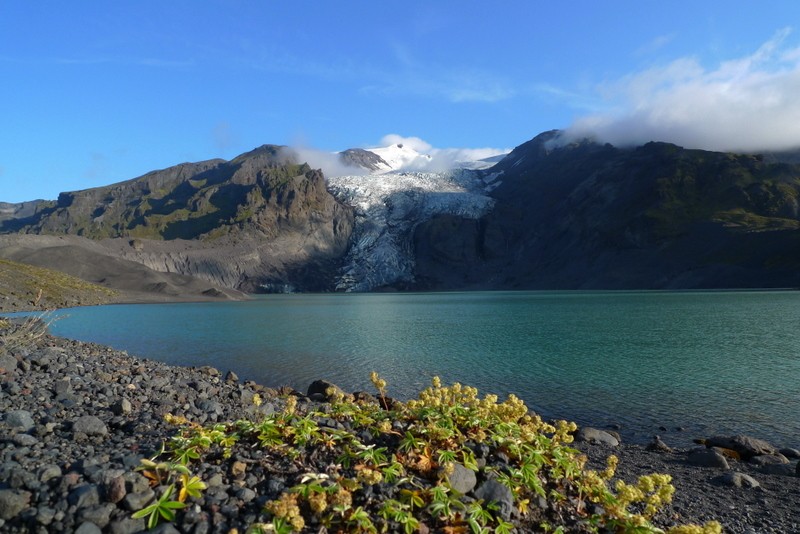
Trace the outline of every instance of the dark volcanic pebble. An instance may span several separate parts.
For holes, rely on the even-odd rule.
[[[26,508],[27,508],[30,501],[31,494],[28,492],[17,490],[5,489],[0,491],[0,517],[4,520],[9,520],[15,517]]]
[[[481,484],[474,492],[475,497],[486,502],[494,502],[498,507],[498,511],[504,520],[509,520],[514,509],[514,504],[513,495],[510,489],[496,480],[490,479]]]
[[[73,432],[77,434],[78,433],[84,434],[87,436],[104,436],[108,434],[108,429],[104,422],[96,416],[88,415],[83,415],[73,422]]]
[[[6,413],[4,419],[5,424],[9,427],[24,432],[26,432],[34,428],[35,424],[31,412],[25,410],[13,410]]]

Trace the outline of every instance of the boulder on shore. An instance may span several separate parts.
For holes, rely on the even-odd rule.
[[[619,445],[619,440],[609,432],[591,427],[582,427],[576,432],[575,437],[576,441],[583,442],[587,442],[595,444],[603,444],[615,447]]]
[[[728,469],[730,468],[727,460],[723,454],[714,448],[707,449],[698,448],[690,451],[689,450],[688,459],[689,464],[701,467],[706,467]]]
[[[773,455],[778,453],[778,449],[769,443],[763,440],[744,435],[730,436],[732,437],[719,436],[715,436],[705,440],[706,447],[719,447],[735,451],[740,455],[741,459],[746,461],[755,456],[766,455]]]

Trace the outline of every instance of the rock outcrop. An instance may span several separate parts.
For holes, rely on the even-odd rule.
[[[140,264],[154,271],[192,276],[216,285],[251,292],[292,289],[318,291],[330,289],[341,259],[347,250],[353,223],[352,209],[340,203],[328,192],[322,173],[294,160],[282,147],[266,145],[229,161],[217,160],[183,164],[110,186],[62,194],[57,201],[24,217],[13,217],[0,222],[0,230],[5,233],[77,236],[91,239],[92,243],[74,250],[93,249],[96,253]],[[46,252],[39,252],[37,264],[58,268],[56,260],[48,261]]]
[[[43,200],[35,200],[18,203],[14,203],[0,202],[0,222],[13,219],[26,218],[35,215],[38,210],[53,204]]]
[[[376,171],[385,170],[390,167],[388,163],[375,153],[364,149],[355,148],[349,149],[339,153],[339,159],[345,165],[364,169],[368,171]]]

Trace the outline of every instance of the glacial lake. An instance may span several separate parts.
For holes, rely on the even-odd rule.
[[[657,433],[669,444],[687,446],[692,438],[718,434],[744,433],[770,440],[777,446],[800,447],[800,291],[711,292],[475,292],[453,293],[267,295],[245,302],[101,306],[61,310],[51,328],[55,335],[110,345],[138,356],[186,366],[210,365],[272,387],[288,384],[304,392],[311,381],[323,377],[348,390],[372,391],[368,373],[378,371],[389,383],[389,396],[405,399],[415,395],[437,374],[446,384],[458,381],[501,396],[514,393],[545,418],[564,418],[596,426],[619,425],[624,439],[643,443]]]

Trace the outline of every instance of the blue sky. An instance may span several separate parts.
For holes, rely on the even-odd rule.
[[[297,145],[330,151],[379,145],[385,135],[417,136],[436,148],[512,148],[545,130],[560,128],[577,135],[594,135],[622,145],[655,139],[714,149],[758,149],[800,146],[800,62],[800,12],[797,1],[659,2],[642,1],[500,2],[444,1],[338,2],[294,0],[290,2],[236,1],[39,2],[4,0],[0,12],[0,201],[52,199],[60,192],[104,185],[182,162],[221,157],[227,159],[265,143]]]

